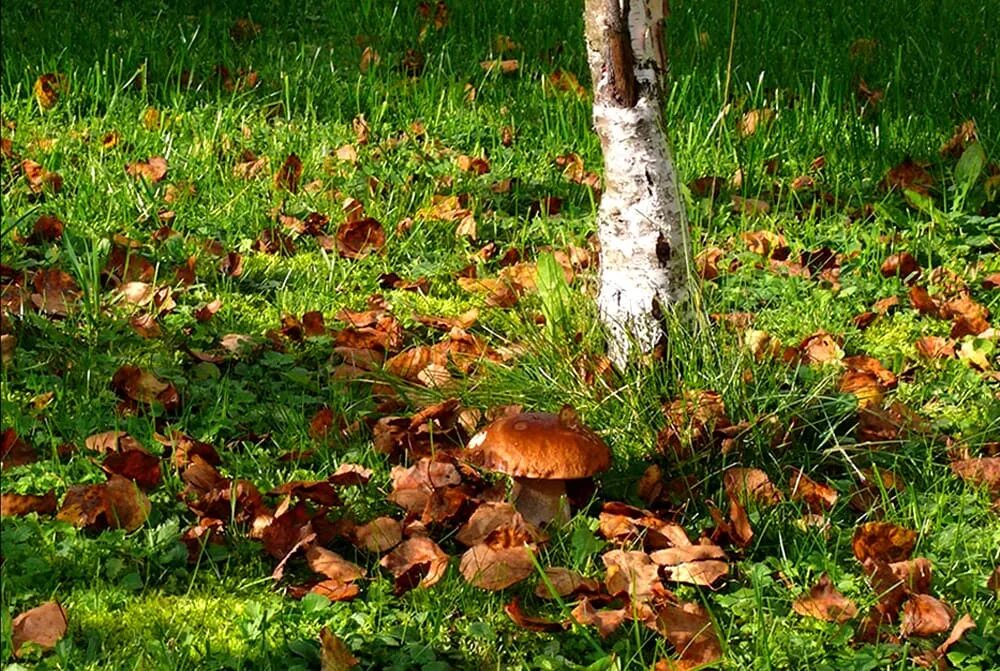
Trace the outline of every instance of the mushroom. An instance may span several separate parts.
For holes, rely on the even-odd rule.
[[[514,483],[512,495],[516,509],[530,522],[540,525],[557,518],[566,522],[570,515],[566,494],[567,481],[591,478],[594,474],[608,470],[611,462],[611,451],[599,436],[581,423],[572,407],[565,405],[558,414],[530,412],[513,415],[497,419],[471,438],[467,446],[471,450],[470,461],[486,469],[512,476]]]

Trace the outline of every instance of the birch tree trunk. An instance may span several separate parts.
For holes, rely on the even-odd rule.
[[[598,213],[598,236],[601,243],[599,313],[609,332],[609,356],[620,369],[633,355],[651,352],[665,337],[661,318],[668,307],[687,297],[687,280],[690,252],[686,219],[663,120],[662,101],[667,65],[663,31],[667,0],[586,0],[585,20],[588,57],[594,89],[593,122],[603,150],[605,186]]]

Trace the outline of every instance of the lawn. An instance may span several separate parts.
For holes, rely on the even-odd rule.
[[[2,21],[2,268],[2,495],[0,653],[5,669],[335,669],[339,645],[369,669],[668,669],[908,669],[916,665],[1000,669],[1000,358],[995,316],[1000,310],[1000,38],[988,2],[738,2],[676,0],[668,23],[672,81],[665,108],[691,223],[693,302],[685,313],[665,316],[668,344],[656,357],[617,372],[609,367],[594,303],[600,250],[593,235],[602,155],[592,132],[580,2],[132,3],[92,0],[82,8],[70,3],[5,3]],[[508,480],[456,461],[470,435],[510,409],[556,412],[567,404],[612,447],[614,464],[570,519],[533,536],[501,503]],[[523,573],[514,583],[482,579],[460,557],[474,551],[501,556],[494,567]],[[468,520],[489,510],[502,528],[470,541]],[[44,616],[50,645],[25,644],[25,629]]]

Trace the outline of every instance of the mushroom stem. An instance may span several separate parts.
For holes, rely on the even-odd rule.
[[[512,492],[512,497],[516,510],[530,523],[541,526],[553,520],[557,520],[561,523],[567,522],[571,516],[569,504],[566,494],[565,480],[557,479],[541,479],[518,477],[513,477],[514,484]]]

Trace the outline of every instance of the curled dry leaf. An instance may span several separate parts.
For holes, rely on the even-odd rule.
[[[59,73],[44,73],[37,78],[33,87],[33,91],[36,99],[39,105],[44,111],[53,108],[58,102],[61,95],[66,91],[68,82],[66,75]]]
[[[925,558],[919,557],[914,559],[889,563],[889,569],[901,585],[911,594],[922,594],[929,593],[932,580],[932,569],[931,562]]]
[[[752,501],[762,506],[772,505],[782,501],[784,497],[782,493],[774,487],[766,473],[760,469],[735,467],[725,471],[723,478],[725,489],[728,495],[735,497],[743,502]]]
[[[18,436],[13,428],[7,428],[0,436],[0,468],[4,469],[24,465],[37,461],[38,456],[34,448],[26,441]]]
[[[135,366],[126,364],[119,368],[114,375],[111,382],[111,387],[122,399],[145,404],[160,403],[168,413],[175,410],[180,406],[180,398],[174,385],[160,380],[150,372]]]
[[[513,504],[506,502],[486,502],[477,507],[466,523],[459,531],[455,539],[469,547],[485,542],[491,533],[502,528],[510,528],[529,537],[535,542],[541,542],[545,541],[545,536],[539,528],[525,520],[523,516],[516,510]]]
[[[11,632],[14,656],[19,656],[26,645],[35,646],[44,650],[53,648],[60,639],[67,633],[67,618],[64,610],[56,601],[50,601],[22,613],[13,619]]]
[[[402,524],[398,520],[385,516],[374,519],[370,522],[355,529],[353,535],[353,542],[359,547],[371,552],[384,552],[398,545],[402,540]]]
[[[22,516],[32,513],[36,513],[40,515],[48,515],[54,513],[57,507],[57,500],[54,493],[50,491],[43,495],[23,495],[10,493],[0,494],[0,517],[7,517]]]
[[[935,183],[934,179],[921,164],[914,162],[911,158],[907,157],[899,164],[890,169],[882,181],[882,188],[887,191],[894,189],[905,190],[913,190],[926,196]]]
[[[926,594],[914,594],[903,604],[900,634],[903,637],[927,637],[948,631],[951,625],[953,614],[950,608],[934,597]]]
[[[653,627],[671,643],[680,658],[680,663],[662,659],[655,667],[655,671],[675,669],[690,669],[718,661],[722,656],[722,648],[718,636],[708,612],[700,603],[687,602],[675,605],[669,603],[658,608]]]
[[[612,550],[601,556],[607,570],[604,583],[609,594],[613,596],[624,595],[635,601],[645,601],[665,592],[659,577],[659,567],[645,552],[617,550]]]
[[[852,541],[853,552],[858,561],[863,563],[870,559],[885,562],[897,562],[907,560],[912,552],[918,536],[917,532],[886,522],[868,522],[856,528]]]
[[[776,113],[773,109],[767,108],[756,108],[750,110],[743,115],[736,125],[736,129],[737,135],[744,138],[755,134],[758,130],[763,128],[770,124],[776,117]]]
[[[321,671],[346,671],[358,665],[359,661],[350,651],[344,642],[330,631],[325,625],[320,632],[320,641],[321,645],[320,656]]]
[[[921,275],[921,267],[913,255],[909,251],[890,255],[883,263],[880,269],[882,276],[887,278],[897,276],[909,283],[915,281]]]
[[[303,169],[303,165],[301,160],[295,153],[291,153],[286,159],[284,163],[274,175],[274,188],[279,191],[284,190],[294,194],[298,192],[299,184]]]
[[[482,589],[493,590],[501,590],[522,581],[534,572],[534,562],[533,558],[534,546],[523,542],[520,535],[512,532],[508,529],[500,529],[484,542],[473,546],[462,555],[460,566],[460,571],[467,582]]]
[[[55,518],[83,528],[122,528],[128,531],[135,531],[145,522],[151,507],[148,499],[133,482],[113,473],[106,482],[94,485],[78,485],[69,489]]]
[[[337,247],[341,256],[346,258],[357,259],[362,257],[373,251],[378,252],[385,244],[385,232],[380,222],[373,218],[368,217],[363,219],[349,220],[341,225],[336,234]]]
[[[133,481],[144,490],[151,490],[160,484],[162,477],[159,457],[150,454],[143,449],[130,449],[109,454],[101,465],[102,469],[109,474],[116,474]]]
[[[529,616],[524,613],[521,607],[519,598],[515,596],[511,602],[505,606],[505,611],[514,623],[521,627],[530,631],[543,632],[555,632],[564,630],[567,627],[562,623],[542,618]]]
[[[437,583],[443,576],[448,566],[449,558],[432,539],[422,536],[415,536],[404,541],[398,545],[380,561],[380,565],[391,573],[396,579],[396,588],[397,594],[407,591],[416,586],[429,587]]]
[[[158,156],[154,156],[144,161],[139,161],[127,164],[125,168],[127,174],[133,177],[144,179],[151,183],[157,183],[163,180],[167,174],[168,168],[166,160],[162,157]]]
[[[835,588],[827,575],[823,574],[818,582],[810,588],[809,593],[799,597],[792,603],[792,609],[801,615],[831,622],[843,623],[855,617],[858,612],[856,605],[842,594]]]
[[[540,579],[535,588],[535,595],[545,599],[553,599],[557,597],[572,597],[582,594],[597,595],[601,589],[600,581],[585,577],[575,570],[562,567],[549,567],[544,570],[544,579]]]
[[[131,450],[141,450],[142,446],[136,439],[126,432],[122,431],[108,431],[90,435],[84,442],[86,448],[101,454],[115,452]]]
[[[616,632],[629,616],[629,609],[625,607],[612,609],[596,609],[588,598],[584,598],[572,610],[570,616],[574,621],[583,626],[594,626],[603,640]]]
[[[668,580],[704,586],[712,586],[728,574],[727,556],[719,546],[698,544],[684,547],[670,548],[656,551],[650,554],[650,560],[663,567],[663,572]]]
[[[306,559],[310,568],[317,573],[326,576],[328,579],[346,583],[361,579],[365,576],[365,570],[356,564],[346,560],[338,554],[316,545],[312,545],[306,551]]]
[[[986,488],[995,496],[1000,495],[1000,457],[980,457],[955,461],[950,464],[952,472],[967,483],[973,486]]]
[[[802,471],[798,469],[793,469],[789,485],[791,493],[790,498],[794,501],[805,503],[809,511],[816,514],[821,514],[832,509],[838,498],[838,493],[830,486],[816,482],[810,478]]]

